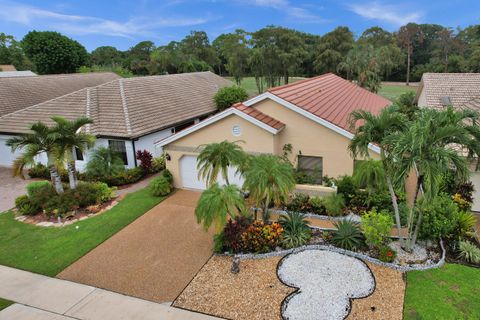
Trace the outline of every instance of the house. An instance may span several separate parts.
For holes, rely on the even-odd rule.
[[[163,148],[166,155],[167,167],[173,174],[175,186],[182,188],[205,189],[205,182],[198,179],[196,161],[200,145],[226,140],[239,142],[245,151],[252,154],[266,153],[280,155],[284,155],[284,149],[291,147],[291,152],[287,152],[290,161],[301,170],[316,174],[319,182],[325,176],[335,177],[353,173],[354,161],[347,148],[353,136],[349,123],[349,116],[353,110],[364,109],[376,114],[383,108],[391,104],[389,100],[368,91],[336,75],[329,73],[320,76],[273,88],[249,100],[231,107],[174,135],[159,141],[155,144]],[[242,177],[235,174],[235,168],[230,168],[229,180],[238,184],[242,183]],[[373,145],[369,147],[373,158],[379,158],[379,148]]]
[[[167,137],[217,112],[213,97],[220,87],[232,85],[230,82],[210,72],[199,72],[182,74],[118,79],[92,87],[84,88],[50,100],[13,112],[0,117],[0,141],[4,141],[0,146],[0,165],[10,165],[18,155],[11,152],[4,142],[13,135],[29,133],[28,126],[36,121],[42,121],[48,124],[52,124],[51,116],[61,116],[71,120],[81,117],[91,118],[95,123],[85,126],[85,131],[97,137],[96,147],[103,146],[112,148],[120,154],[127,168],[137,166],[135,155],[136,150],[147,150],[156,155],[161,155],[161,149],[155,149],[154,141]],[[84,154],[76,150],[76,164],[78,169],[82,171],[89,159],[89,151]],[[42,157],[39,162],[47,162]]]
[[[17,71],[14,65],[2,64],[0,64],[0,72],[12,72]]]
[[[23,77],[29,77],[36,76],[38,75],[33,72],[28,70],[24,71],[4,71],[0,72],[0,78]]]
[[[416,98],[419,107],[425,107],[441,109],[450,106],[456,109],[463,109],[468,108],[476,111],[480,111],[480,73],[424,73],[421,80],[417,93]],[[480,211],[480,172],[476,172],[473,165],[470,178],[475,187],[474,198],[474,202],[472,208],[475,211]]]

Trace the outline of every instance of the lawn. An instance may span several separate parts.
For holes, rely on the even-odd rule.
[[[164,198],[150,196],[148,188],[130,194],[117,205],[110,210],[98,216],[87,219],[66,227],[59,228],[51,227],[45,228],[19,222],[13,219],[14,213],[10,211],[0,215],[0,264],[50,276],[54,276],[71,264],[163,200]]]
[[[250,97],[255,96],[259,94],[256,85],[255,78],[253,77],[246,77],[242,79],[241,83],[241,87],[243,87],[247,92]],[[298,77],[290,77],[288,82],[292,83],[299,80],[305,79],[306,78]],[[231,81],[234,82],[234,79],[231,77],[227,77],[225,78]]]
[[[6,308],[12,304],[14,303],[11,301],[0,298],[0,310],[2,310]]]
[[[404,312],[404,319],[480,319],[480,269],[454,264],[447,264],[441,268],[425,271],[415,271],[407,273],[407,288],[405,297]]]
[[[379,91],[378,90],[378,94],[392,101],[394,101],[403,93],[411,91],[416,92],[417,88],[416,86],[394,85],[389,85],[382,85]]]

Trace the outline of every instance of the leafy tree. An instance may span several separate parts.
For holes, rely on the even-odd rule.
[[[123,60],[123,53],[114,47],[110,46],[101,46],[92,51],[90,55],[90,60],[93,65],[106,66],[118,66],[122,64]]]
[[[214,97],[215,104],[220,112],[230,107],[236,103],[244,101],[248,98],[248,94],[244,88],[236,86],[229,87],[224,87],[218,90]]]
[[[317,56],[315,62],[315,68],[319,73],[332,72],[337,72],[337,67],[343,60],[346,55],[353,46],[354,42],[353,34],[348,27],[337,27],[336,29],[326,34],[322,37],[317,49]]]
[[[268,209],[271,203],[278,206],[286,201],[290,193],[295,187],[295,183],[292,165],[284,161],[280,157],[273,155],[260,155],[254,157],[250,160],[249,167],[245,174],[244,189],[248,190],[252,199],[256,202],[256,205],[262,207],[263,211],[263,220],[268,221]]]
[[[380,80],[378,64],[377,63],[377,58],[373,46],[369,45],[365,46],[361,45],[355,45],[348,53],[344,61],[340,63],[337,68],[340,72],[344,71],[347,75],[347,79],[355,79],[360,86],[368,89],[373,92],[377,92],[380,86],[381,80]]]
[[[215,227],[216,234],[220,234],[227,221],[227,218],[235,218],[245,207],[244,199],[239,189],[236,185],[229,185],[221,186],[217,183],[215,183],[202,193],[195,210],[195,215],[198,223],[202,223],[205,229],[208,230],[213,223]]]
[[[202,31],[191,31],[191,33],[184,38],[181,42],[181,48],[182,52],[192,60],[202,61],[211,67],[215,66],[219,63],[218,57],[216,52],[210,43],[206,32]]]
[[[243,30],[235,30],[235,33],[223,34],[216,38],[213,42],[214,47],[219,54],[219,57],[225,65],[226,71],[228,71],[229,75],[233,76],[237,84],[240,85],[242,77],[246,74],[248,67],[248,59],[250,51],[248,47],[247,33]]]
[[[197,167],[199,171],[199,179],[205,180],[208,186],[211,186],[217,182],[218,176],[220,173],[227,185],[229,184],[228,175],[228,171],[229,167],[243,168],[243,164],[246,160],[246,155],[240,146],[235,142],[230,142],[225,140],[219,143],[212,143],[199,147],[203,147],[197,159]]]
[[[47,157],[47,165],[49,169],[52,183],[55,187],[57,193],[61,195],[64,191],[58,171],[57,167],[58,161],[61,155],[58,146],[58,135],[50,128],[45,124],[40,121],[31,125],[30,128],[31,133],[11,138],[6,143],[7,146],[11,147],[12,151],[21,150],[23,154],[15,160],[13,170],[15,175],[22,175],[23,170],[26,165],[33,165],[35,162],[35,157],[43,153],[45,153]]]
[[[416,23],[410,23],[401,27],[397,34],[397,39],[399,43],[400,47],[406,50],[407,56],[407,67],[406,82],[409,86],[410,79],[410,75],[411,59],[414,49],[414,43],[422,43],[424,39],[424,35],[421,28]]]
[[[135,75],[145,75],[149,74],[150,61],[150,57],[151,53],[155,50],[155,44],[151,41],[142,41],[137,44],[128,50],[127,55],[127,59],[124,60],[124,66],[132,71]]]
[[[358,40],[358,43],[362,44],[371,45],[375,48],[379,48],[391,45],[395,42],[393,34],[389,32],[378,26],[374,26],[369,28],[364,31]]]
[[[413,120],[415,114],[419,109],[416,103],[416,96],[415,92],[411,91],[403,93],[399,96],[395,102],[396,107],[398,107],[398,111],[406,116],[409,120]]]
[[[26,58],[20,45],[15,39],[12,35],[7,35],[4,33],[0,33],[0,64],[11,64],[15,66],[17,70],[21,70],[28,69],[32,67],[31,62]]]
[[[77,185],[75,158],[74,153],[76,148],[83,153],[86,148],[91,148],[94,146],[95,138],[93,135],[88,134],[81,130],[84,126],[94,123],[90,118],[83,117],[70,121],[62,117],[57,116],[51,118],[56,124],[52,129],[55,134],[59,136],[57,142],[59,151],[60,159],[64,158],[67,163],[67,165],[69,176],[70,189],[72,190],[76,189]]]
[[[46,31],[42,32],[36,31],[31,31],[22,39],[22,46],[26,55],[35,65],[37,71],[42,74],[74,73],[80,66],[87,64],[88,55],[86,49],[78,42],[56,32]]]

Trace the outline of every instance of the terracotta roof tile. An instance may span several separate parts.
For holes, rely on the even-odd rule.
[[[263,113],[252,107],[247,106],[241,103],[236,104],[231,107],[238,109],[237,110],[241,111],[250,116],[262,122],[275,129],[279,130],[286,126],[285,125],[285,124]]]
[[[328,73],[320,76],[299,81],[289,84],[269,89],[269,92],[311,113],[344,129],[350,131],[348,120],[352,111],[359,109],[363,109],[376,114],[383,108],[391,104],[390,101],[359,86],[353,83],[331,73]]]

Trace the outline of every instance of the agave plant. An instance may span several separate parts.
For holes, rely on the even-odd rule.
[[[310,240],[311,236],[311,232],[304,214],[296,212],[289,212],[285,215],[283,215],[279,218],[279,222],[282,226],[284,230],[282,244],[287,248],[291,248],[301,246],[305,244]]]
[[[345,219],[334,223],[336,230],[333,235],[332,240],[335,245],[341,248],[348,250],[356,250],[363,245],[364,238],[358,223],[350,220]]]
[[[468,241],[460,241],[459,244],[459,258],[464,260],[468,262],[476,263],[480,263],[480,248]]]

